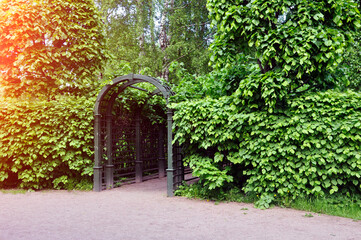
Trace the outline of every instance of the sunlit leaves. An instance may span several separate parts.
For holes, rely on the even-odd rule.
[[[16,187],[39,189],[43,188],[72,187],[68,184],[76,184],[92,175],[93,157],[93,111],[94,99],[88,99],[85,97],[59,97],[53,102],[41,101],[35,101],[31,102],[23,101],[1,101],[0,118],[0,150],[0,185],[5,186],[18,186]],[[8,175],[17,175],[12,179],[8,179]]]
[[[227,168],[223,169],[222,168],[219,163],[223,161],[220,159],[220,154],[216,155],[214,161],[208,157],[203,157],[199,155],[196,154],[188,156],[184,159],[189,165],[193,171],[193,175],[199,177],[202,184],[209,190],[213,190],[219,188],[228,183],[233,181],[233,177],[226,174],[231,169]]]
[[[338,80],[328,76],[336,70],[343,59],[343,55],[352,40],[351,32],[359,29],[361,16],[357,4],[354,0],[332,1],[323,0],[315,1],[300,0],[294,1],[267,0],[244,1],[232,0],[234,1],[209,0],[207,6],[209,10],[213,25],[217,28],[217,34],[211,47],[212,55],[211,59],[213,67],[218,68],[237,63],[234,57],[239,52],[249,54],[259,60],[259,64],[263,74],[270,71],[281,72],[283,78],[289,78],[291,81],[286,90],[291,93],[297,92],[301,86],[308,85],[320,88],[326,88],[338,84]]]
[[[205,179],[206,187],[218,177],[225,180],[225,174],[232,177],[235,184],[243,184],[244,190],[262,195],[276,195],[281,198],[286,197],[292,200],[301,195],[310,195],[319,196],[327,193],[332,194],[339,191],[352,193],[360,191],[361,169],[361,131],[360,94],[351,92],[326,91],[321,93],[311,93],[287,100],[290,107],[281,111],[277,109],[271,113],[248,104],[242,105],[235,96],[229,96],[216,99],[207,98],[179,103],[174,105],[176,109],[174,119],[176,126],[176,140],[188,147],[186,152],[192,162],[192,166],[197,169],[197,174]],[[227,181],[223,181],[221,185],[211,185],[219,187],[228,187]],[[231,169],[223,172],[225,166],[231,166]],[[244,184],[241,177],[248,179]],[[205,167],[203,172],[200,166]]]
[[[21,0],[7,1],[0,2],[1,23],[0,28],[0,65],[2,69],[0,73],[2,80],[1,85],[6,86],[6,95],[11,96],[19,96],[24,93],[29,95],[42,96],[49,98],[60,92],[67,92],[78,93],[86,91],[90,88],[94,88],[105,56],[104,41],[100,25],[100,20],[92,0],[65,1],[57,1],[43,0],[35,2]]]

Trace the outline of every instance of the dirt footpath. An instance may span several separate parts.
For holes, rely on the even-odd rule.
[[[178,197],[166,198],[166,183],[165,178],[148,181],[140,184],[127,185],[123,187],[98,193],[93,192],[67,191],[47,191],[19,194],[0,193],[0,240],[41,240],[94,239],[98,240],[105,239],[109,240],[168,239],[187,240],[199,239],[203,240],[212,239],[352,239],[361,239],[361,221],[354,221],[350,219],[314,214],[314,217],[305,217],[306,212],[288,209],[275,208],[266,210],[254,209],[251,204],[228,203],[221,203],[217,205],[211,202],[187,199]]]

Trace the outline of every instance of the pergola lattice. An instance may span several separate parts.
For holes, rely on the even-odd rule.
[[[166,112],[167,118],[166,130],[167,136],[167,153],[165,153],[165,146],[163,126],[159,125],[157,127],[149,125],[145,119],[141,119],[137,113],[131,127],[126,128],[124,120],[113,114],[117,97],[121,95],[128,87],[146,91],[134,85],[143,82],[149,83],[155,86],[156,90],[150,93],[149,96],[162,95],[168,104],[169,98],[172,94],[171,88],[163,84],[157,79],[146,76],[134,74],[125,75],[114,79],[111,84],[105,86],[100,92],[97,98],[94,109],[95,124],[94,129],[94,147],[95,153],[94,162],[94,191],[101,191],[105,188],[110,188],[114,187],[114,183],[115,171],[121,167],[123,172],[128,170],[134,171],[135,177],[135,182],[141,182],[143,179],[143,174],[144,170],[151,169],[158,162],[158,173],[159,177],[164,177],[164,165],[165,155],[167,158],[167,195],[172,196],[175,188],[181,184],[184,179],[184,169],[181,156],[178,148],[174,148],[172,144],[173,139],[172,130],[172,111],[169,107]],[[157,156],[153,154],[158,152]],[[154,132],[158,132],[157,136]]]

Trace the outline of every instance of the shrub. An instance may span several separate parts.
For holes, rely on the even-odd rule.
[[[301,96],[287,99],[287,107],[281,110],[277,108],[271,113],[266,110],[259,110],[257,106],[247,104],[243,105],[235,95],[214,99],[208,98],[174,104],[175,112],[174,120],[176,125],[176,139],[187,147],[187,154],[195,166],[203,164],[206,156],[208,165],[213,165],[206,171],[195,171],[196,175],[203,179],[203,185],[211,191],[211,186],[226,187],[232,179],[224,176],[226,169],[228,175],[233,177],[233,184],[243,186],[243,190],[247,193],[259,194],[261,199],[285,198],[295,198],[301,195],[321,196],[327,193],[344,192],[359,193],[361,186],[361,125],[360,121],[361,117],[360,107],[361,95],[353,92],[341,92],[329,90],[325,92],[308,93]],[[216,174],[227,181],[219,182]]]
[[[208,0],[207,5],[212,23],[217,32],[210,48],[212,53],[211,60],[216,69],[239,63],[235,57],[240,52],[254,57],[258,63],[262,74],[271,71],[283,78],[287,78],[290,83],[286,86],[281,86],[291,93],[295,93],[304,87],[324,89],[340,84],[337,78],[331,78],[330,74],[334,72],[343,59],[343,54],[352,41],[352,32],[357,32],[361,26],[360,21],[359,3],[352,0],[335,1],[331,0],[318,0],[314,1],[302,0],[291,1],[265,0],[232,0],[228,1],[220,0]]]
[[[342,67],[346,68],[345,72],[348,79],[348,84],[350,84],[346,87],[356,90],[354,91],[360,91],[361,89],[361,40],[361,36],[358,32],[355,37],[355,41],[352,44],[350,50],[345,52],[344,55],[344,61],[342,65]]]
[[[53,100],[54,95],[65,92],[80,95],[86,93],[91,88],[93,89],[99,85],[97,78],[106,59],[105,40],[102,30],[102,23],[93,0],[56,1],[48,0],[29,1],[25,0],[1,0],[0,5],[0,82],[7,96],[17,97],[23,95],[30,95]]]
[[[7,99],[2,101],[0,111],[0,122],[1,126],[0,133],[0,186],[4,187],[8,186],[34,189],[51,188],[80,188],[90,181],[90,177],[93,172],[93,127],[92,123],[93,119],[93,113],[94,99],[88,99],[84,97],[64,97],[58,96],[56,100],[51,102],[34,100],[35,101],[16,101]]]

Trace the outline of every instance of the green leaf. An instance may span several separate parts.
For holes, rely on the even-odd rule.
[[[328,45],[328,47],[332,45],[332,40],[325,40],[324,42],[327,47]]]

